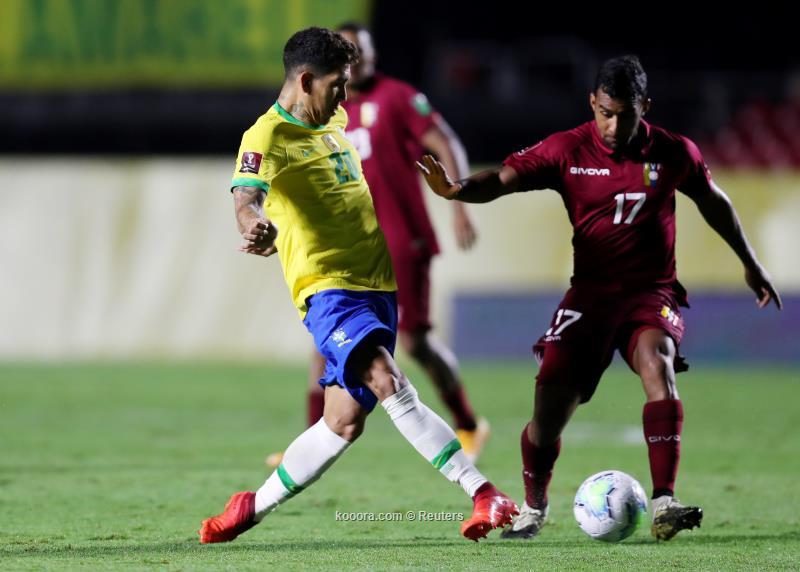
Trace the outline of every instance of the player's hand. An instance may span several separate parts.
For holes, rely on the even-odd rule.
[[[469,215],[462,203],[453,203],[459,207],[454,210],[454,217],[453,222],[456,241],[459,248],[463,250],[470,250],[477,240],[477,231],[471,220]]]
[[[772,299],[779,310],[783,308],[780,296],[772,283],[770,276],[766,271],[759,263],[755,262],[753,265],[745,268],[745,279],[747,284],[756,294],[758,307],[763,308],[767,306]]]
[[[277,252],[274,242],[278,233],[278,229],[276,225],[267,219],[261,218],[257,218],[250,221],[242,234],[243,242],[237,249],[238,251],[267,257]]]
[[[416,164],[418,170],[424,177],[429,187],[438,195],[450,200],[456,197],[456,196],[463,186],[459,183],[455,183],[451,180],[442,164],[430,155],[425,155],[421,162],[417,161]]]

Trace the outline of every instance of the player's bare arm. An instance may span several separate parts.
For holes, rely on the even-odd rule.
[[[471,203],[485,203],[519,190],[519,177],[515,170],[506,166],[481,172],[459,181],[453,181],[448,174],[443,165],[432,156],[426,154],[421,162],[417,162],[417,168],[424,177],[429,187],[438,195],[449,200],[455,200]]]
[[[459,179],[466,178],[469,174],[469,168],[466,151],[463,145],[453,130],[441,117],[437,117],[435,123],[422,135],[421,142],[424,148],[438,157],[447,172],[452,173]],[[453,219],[455,238],[460,249],[467,250],[473,246],[477,237],[476,229],[463,203],[456,201],[453,204]]]
[[[276,226],[264,216],[263,203],[267,193],[261,188],[249,186],[240,186],[233,189],[233,193],[235,205],[235,212],[238,228],[244,241],[237,249],[242,252],[263,256],[270,256],[277,251],[274,243],[278,231]]]
[[[699,197],[693,199],[706,222],[724,239],[744,264],[746,284],[756,293],[758,308],[765,308],[772,299],[778,308],[782,309],[782,303],[779,294],[775,288],[769,275],[756,258],[755,252],[746,237],[735,209],[726,194],[716,184],[712,183],[713,193]]]

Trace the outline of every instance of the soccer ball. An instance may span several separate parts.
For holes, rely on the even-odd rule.
[[[615,470],[607,470],[592,475],[583,482],[577,491],[574,502],[574,515],[581,529],[592,538],[607,542],[618,542],[630,536],[636,529],[642,517],[647,511],[647,500],[641,485],[631,476],[623,472]]]

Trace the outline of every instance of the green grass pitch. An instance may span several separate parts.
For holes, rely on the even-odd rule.
[[[0,570],[85,569],[229,570],[367,569],[716,570],[800,569],[798,481],[800,473],[800,371],[784,369],[716,369],[697,365],[678,379],[686,413],[678,496],[705,509],[703,528],[681,534],[670,543],[654,543],[644,525],[626,542],[610,546],[587,538],[572,518],[572,498],[579,483],[589,474],[612,467],[635,475],[649,491],[650,481],[640,423],[643,392],[634,376],[622,368],[609,370],[592,402],[580,408],[567,431],[551,490],[551,522],[533,542],[501,541],[496,531],[477,545],[462,538],[455,522],[336,522],[335,512],[469,512],[470,500],[422,460],[393,428],[380,408],[369,419],[366,433],[319,482],[272,514],[263,523],[228,545],[200,546],[196,534],[201,519],[219,511],[232,491],[257,488],[268,474],[263,457],[284,446],[303,428],[305,371],[303,367],[250,364],[84,364],[0,365]],[[492,422],[493,435],[479,467],[500,487],[518,500],[522,497],[518,437],[532,406],[532,364],[467,365],[462,370],[477,409]],[[425,401],[441,412],[441,406],[419,371],[407,369]]]

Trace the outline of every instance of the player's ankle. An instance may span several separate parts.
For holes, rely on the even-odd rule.
[[[487,496],[493,496],[498,493],[496,487],[489,481],[485,481],[476,491],[472,498],[475,502],[480,498]]]
[[[545,510],[548,505],[548,498],[546,494],[536,492],[532,494],[526,494],[525,500],[525,504],[529,507],[533,509],[541,510]]]

